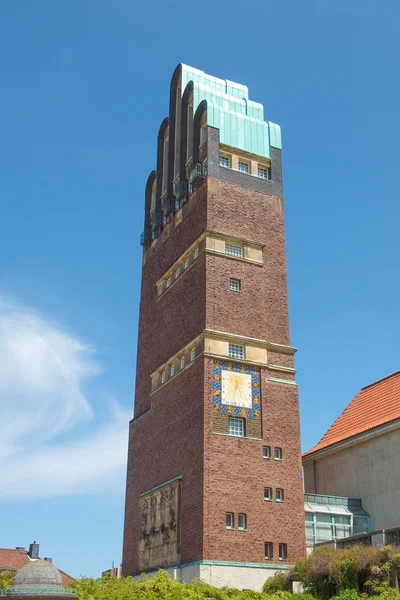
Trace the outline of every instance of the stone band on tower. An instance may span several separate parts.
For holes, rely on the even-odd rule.
[[[152,172],[146,185],[144,230],[142,235],[143,261],[134,419],[130,422],[123,559],[124,576],[163,567],[188,580],[196,576],[213,583],[257,588],[276,570],[285,568],[305,553],[304,522],[297,386],[289,335],[282,187],[280,126],[264,121],[263,106],[250,100],[246,86],[215,78],[185,65],[178,65],[171,80],[170,113],[161,125],[158,137],[157,170]]]

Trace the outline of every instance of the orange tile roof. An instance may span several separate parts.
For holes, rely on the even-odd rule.
[[[400,370],[390,375],[361,389],[316,445],[302,455],[306,457],[313,453],[385,424],[400,418]]]
[[[14,569],[18,570],[25,565],[30,562],[27,550],[0,548],[0,571],[6,567],[10,567]],[[59,570],[62,576],[63,585],[65,585],[69,582],[74,579],[60,569]]]

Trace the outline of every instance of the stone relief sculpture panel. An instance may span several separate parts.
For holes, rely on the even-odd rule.
[[[140,572],[151,570],[156,568],[179,564],[180,560],[180,518],[181,480],[176,480],[140,497],[139,503],[140,529],[138,548],[138,568]]]

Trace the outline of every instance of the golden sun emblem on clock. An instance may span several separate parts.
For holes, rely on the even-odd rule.
[[[252,408],[252,388],[251,375],[249,374],[223,370],[221,377],[222,388],[221,399],[222,403],[228,405],[248,408]]]

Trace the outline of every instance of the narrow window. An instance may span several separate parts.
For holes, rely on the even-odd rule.
[[[280,543],[279,546],[279,560],[287,560],[287,544],[285,543]]]
[[[170,374],[172,378],[175,374],[175,366],[173,363],[170,368]]]
[[[228,512],[226,514],[226,529],[234,529],[234,513]]]
[[[239,359],[243,359],[244,357],[244,346],[242,345],[233,344],[229,343],[229,357]]]
[[[191,92],[189,99],[187,111],[187,155],[186,159],[188,163],[191,158],[193,150],[193,95]]]
[[[163,154],[163,159],[162,182],[162,194],[164,194],[167,188],[167,186],[168,180],[167,182],[168,174],[168,150],[169,144],[168,129],[167,129],[164,135]]]
[[[182,356],[180,360],[180,365],[182,370],[185,366],[185,356]]]
[[[279,502],[284,502],[284,490],[281,488],[276,488],[276,501]]]
[[[247,530],[247,515],[243,513],[239,513],[238,516],[238,529],[243,531]]]
[[[186,258],[184,264],[184,268],[187,269],[189,265],[189,258]]]
[[[258,177],[267,180],[271,180],[271,171],[270,167],[259,165],[258,168]]]
[[[271,447],[269,446],[264,446],[263,449],[263,458],[268,459],[272,458],[271,457]]]
[[[200,146],[207,138],[207,127],[206,112],[204,112],[201,119],[200,128]]]
[[[240,418],[230,417],[228,419],[228,435],[239,437],[244,437],[245,435],[245,428],[244,419]]]
[[[168,278],[166,284],[167,289],[170,285],[171,283],[171,278]]]
[[[166,373],[164,370],[161,375],[161,384],[165,383],[166,379]]]
[[[179,276],[180,274],[180,269],[178,268],[176,271],[175,276],[176,280]]]
[[[264,500],[268,501],[272,501],[272,489],[271,487],[267,487],[265,488],[264,489]]]
[[[243,257],[243,248],[242,246],[226,243],[225,246],[225,253],[232,256],[239,257]]]
[[[241,284],[240,280],[234,279],[230,279],[230,289],[231,291],[240,292],[241,290]]]
[[[230,157],[221,154],[219,158],[221,168],[222,167],[230,168]]]
[[[282,460],[282,448],[275,448],[274,451],[274,456],[275,460]]]
[[[199,252],[198,248],[196,248],[194,254],[194,259],[198,259],[197,258],[199,254]]]
[[[244,161],[239,160],[238,165],[238,170],[243,173],[249,173],[249,163]]]
[[[196,350],[197,349],[193,348],[191,350],[191,361],[193,361],[195,359],[196,355]]]
[[[266,542],[265,545],[265,559],[272,559],[273,557],[273,543],[271,542]]]

